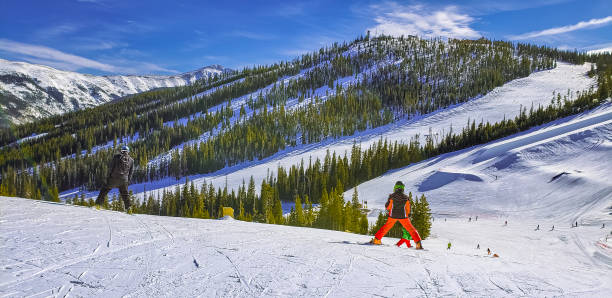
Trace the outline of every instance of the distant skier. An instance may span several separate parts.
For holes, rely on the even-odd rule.
[[[540,230],[539,224],[538,224],[535,230],[537,231]]]
[[[476,222],[478,220],[478,216],[476,216],[475,219]]]
[[[489,256],[491,253],[491,252],[490,248],[487,248],[487,252]]]
[[[408,248],[412,247],[411,246],[410,240],[412,240],[412,238],[409,232],[402,226],[402,230],[403,234],[401,239],[400,240],[396,245],[399,247],[401,247],[401,245],[405,243]]]
[[[601,226],[602,229],[605,228],[605,223],[602,223],[602,228]]]
[[[447,245],[447,250],[450,250],[452,245],[450,241],[449,241]]]
[[[389,216],[386,223],[378,230],[374,238],[369,242],[372,244],[378,245],[382,244],[381,240],[388,231],[393,227],[395,223],[399,221],[402,226],[408,231],[415,243],[415,249],[422,249],[421,239],[418,233],[411,223],[410,219],[408,217],[410,213],[410,203],[407,196],[404,193],[404,185],[401,181],[397,181],[394,186],[394,192],[389,196],[385,206],[389,212]]]
[[[480,249],[480,245],[478,243],[477,248],[478,249]]]
[[[504,226],[507,226],[508,223],[506,219]]]
[[[554,225],[553,225],[550,231],[554,231]]]
[[[578,222],[576,220],[575,225],[575,227],[578,227]]]
[[[131,203],[129,199],[128,186],[133,174],[133,168],[134,160],[129,155],[129,147],[126,145],[122,145],[120,153],[114,155],[110,165],[109,175],[105,184],[100,191],[96,201],[96,205],[102,205],[107,194],[113,188],[118,188],[125,206],[126,212],[130,212]]]
[[[471,222],[472,218],[470,216],[468,222]]]

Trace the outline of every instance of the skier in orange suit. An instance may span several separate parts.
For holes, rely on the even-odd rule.
[[[416,249],[423,249],[421,243],[421,239],[418,233],[411,223],[410,219],[408,217],[410,213],[410,203],[407,196],[404,193],[404,185],[401,181],[397,181],[394,187],[394,192],[389,197],[385,205],[386,208],[389,212],[389,217],[386,222],[378,231],[370,242],[372,244],[378,245],[382,244],[381,240],[388,231],[393,227],[395,223],[399,221],[402,226],[408,231],[416,245]]]

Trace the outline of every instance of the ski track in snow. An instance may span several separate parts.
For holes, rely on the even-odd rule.
[[[369,240],[369,236],[333,231],[262,224],[228,220],[206,220],[138,215],[47,202],[1,197],[0,202],[3,222],[0,228],[0,296],[50,295],[55,296],[207,296],[257,296],[360,297],[383,296],[435,297],[446,296],[506,297],[527,296],[580,296],[605,297],[612,289],[610,276],[612,266],[594,257],[594,250],[609,257],[612,252],[597,247],[593,240],[605,233],[598,225],[586,225],[573,228],[559,226],[555,231],[533,231],[536,219],[517,221],[504,226],[499,218],[480,217],[478,221],[469,222],[464,218],[436,219],[433,224],[432,237],[424,241],[425,251],[394,247],[395,239],[383,238],[383,246],[359,245]],[[109,237],[105,216],[112,227],[113,246],[102,245]],[[499,254],[500,258],[488,257],[486,247]],[[448,241],[454,243],[451,250],[445,249]],[[481,244],[480,251],[474,246]]]

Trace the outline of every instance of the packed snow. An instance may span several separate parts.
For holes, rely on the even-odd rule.
[[[534,221],[512,221],[505,227],[501,218],[484,216],[469,223],[465,218],[434,219],[432,237],[423,241],[424,251],[394,247],[397,239],[383,238],[383,246],[363,245],[370,236],[316,229],[271,225],[230,220],[207,220],[125,214],[116,212],[23,199],[1,197],[0,204],[2,222],[0,229],[0,296],[123,296],[224,297],[228,296],[347,297],[396,296],[419,297],[442,296],[508,297],[525,296],[575,296],[607,297],[612,289],[610,240],[605,240],[609,230],[590,224],[572,228],[559,226],[554,232],[543,226],[541,231],[533,231]],[[452,241],[452,249],[446,250],[447,241]]]

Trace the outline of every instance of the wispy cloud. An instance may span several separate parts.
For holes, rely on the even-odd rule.
[[[256,40],[271,40],[276,38],[276,36],[269,34],[262,34],[254,32],[238,30],[231,32],[232,37],[233,36],[234,36],[246,38]]]
[[[519,40],[528,39],[546,36],[556,35],[560,34],[574,31],[584,29],[594,28],[606,25],[612,22],[612,15],[607,17],[598,19],[593,19],[586,21],[582,21],[576,24],[558,27],[551,28],[539,31],[535,31],[522,34],[518,35],[509,36],[508,39]]]
[[[413,5],[409,6],[401,5],[395,2],[388,2],[381,5],[374,5],[370,6],[375,16],[374,20],[376,25],[367,29],[374,35],[378,35],[383,34],[396,36],[407,35],[416,35],[424,37],[438,37],[465,38],[477,38],[481,36],[479,32],[469,27],[475,20],[469,15],[460,13],[456,6],[447,6],[441,9],[434,9],[420,5]]]
[[[32,60],[32,58],[49,62],[52,62],[56,65],[60,64],[66,66],[70,66],[71,70],[75,70],[83,68],[87,68],[110,72],[116,72],[118,71],[117,67],[79,56],[62,52],[58,50],[43,46],[27,44],[4,39],[0,39],[0,51],[10,52],[28,57]]]
[[[80,29],[80,27],[76,25],[72,24],[60,24],[62,25],[51,26],[43,28],[32,34],[39,39],[53,39],[63,35],[74,33]]]
[[[103,62],[67,53],[51,48],[43,46],[22,43],[4,39],[0,39],[0,52],[10,53],[19,59],[33,63],[41,64],[64,70],[75,71],[86,69],[91,69],[110,73],[123,74],[140,74],[163,73],[179,73],[179,71],[163,67],[153,63],[136,61],[128,59],[115,59],[112,57],[106,57]],[[139,51],[135,50],[123,49],[122,55],[129,55],[136,56],[141,55]]]
[[[79,40],[79,44],[75,45],[75,49],[76,48],[80,50],[90,51],[107,50],[129,46],[127,45],[129,44],[122,42],[106,40],[91,38],[84,38]]]

